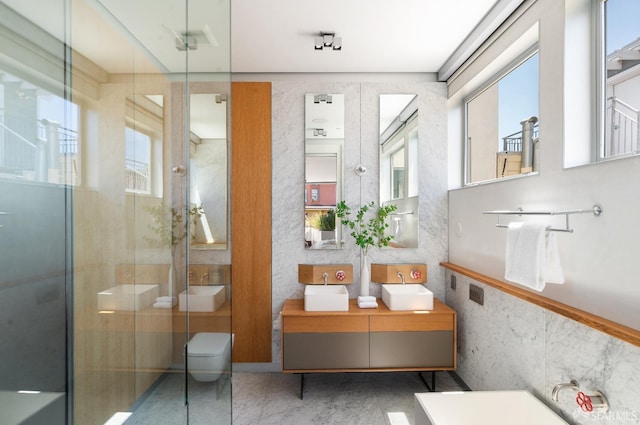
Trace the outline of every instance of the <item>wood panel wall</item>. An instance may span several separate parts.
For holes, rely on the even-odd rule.
[[[272,357],[271,348],[271,277],[272,241],[271,220],[272,216],[271,197],[272,160],[271,155],[271,83],[237,82],[232,84],[231,97],[231,111],[232,129],[231,136],[232,166],[231,214],[232,230],[232,325],[234,336],[233,362],[271,362]]]

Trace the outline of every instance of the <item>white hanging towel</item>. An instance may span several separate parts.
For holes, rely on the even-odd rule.
[[[538,291],[542,291],[547,283],[563,284],[565,279],[560,262],[554,232],[547,232],[547,226],[540,223],[529,223],[513,222],[508,225],[505,260],[505,279],[527,286]]]

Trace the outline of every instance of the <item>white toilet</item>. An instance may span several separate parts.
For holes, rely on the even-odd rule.
[[[219,333],[203,332],[201,333],[196,333],[187,344],[188,368],[189,373],[196,381],[203,382],[210,382],[217,381],[225,370],[229,370],[229,365],[231,354],[232,338],[230,334],[226,333]]]

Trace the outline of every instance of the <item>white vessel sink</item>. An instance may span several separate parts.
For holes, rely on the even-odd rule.
[[[391,310],[433,310],[433,293],[423,285],[419,284],[382,284],[382,299],[385,305]]]
[[[139,311],[152,305],[155,301],[159,294],[159,286],[155,284],[122,284],[97,293],[97,307],[99,311]]]
[[[348,302],[348,292],[345,285],[307,285],[304,294],[304,305],[305,311],[348,311],[349,307]]]
[[[187,289],[179,294],[179,311],[200,312],[211,312],[215,311],[221,307],[225,300],[225,293],[223,285],[218,285],[214,286],[190,286],[187,294]]]
[[[523,425],[569,425],[542,402],[527,391],[471,391],[469,392],[431,393],[423,393],[415,394],[415,425],[460,425],[477,424],[510,425],[516,424]]]

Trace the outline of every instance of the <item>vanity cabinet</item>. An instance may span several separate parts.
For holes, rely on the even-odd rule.
[[[283,356],[286,361],[286,368],[296,370],[301,369],[339,369],[366,368],[369,364],[369,331],[368,317],[364,316],[332,315],[320,316],[299,316],[283,317]]]
[[[282,312],[282,371],[290,373],[354,371],[403,371],[456,370],[456,322],[455,311],[439,301],[434,299],[434,309],[427,312],[391,311],[378,299],[378,309],[360,309],[357,305],[357,300],[350,300],[349,310],[344,312],[305,312],[303,300],[290,299],[285,302]]]

